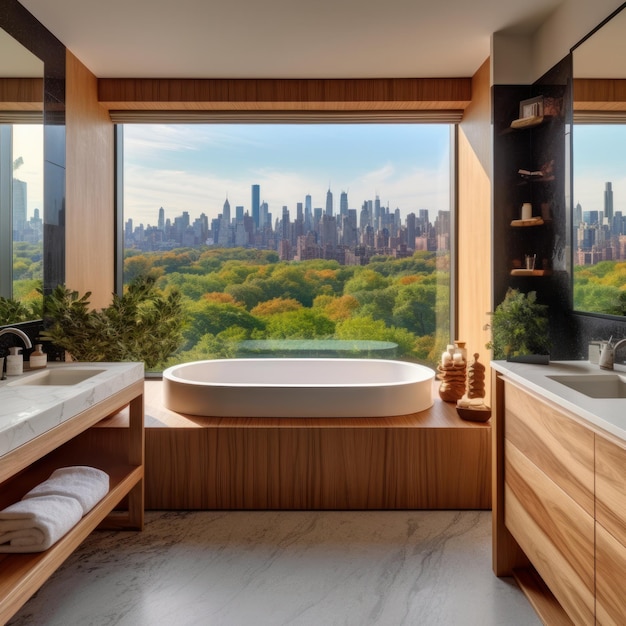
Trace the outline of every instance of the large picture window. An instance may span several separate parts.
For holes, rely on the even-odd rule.
[[[123,197],[124,283],[146,273],[154,276],[160,289],[178,288],[184,297],[186,322],[184,343],[169,364],[197,359],[251,356],[384,356],[434,364],[450,338],[450,275],[453,228],[451,124],[364,123],[334,124],[244,124],[125,124],[123,128]]]

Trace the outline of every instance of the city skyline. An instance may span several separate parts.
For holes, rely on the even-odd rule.
[[[626,214],[626,147],[626,125],[618,124],[576,124],[573,131],[573,207],[580,203],[583,211],[603,211],[605,183],[612,182],[615,211],[621,211]]]
[[[403,217],[424,208],[434,212],[450,209],[450,127],[446,125],[390,124],[227,124],[223,125],[125,125],[124,149],[125,159],[125,196],[124,219],[132,218],[135,224],[155,225],[154,216],[162,206],[171,218],[186,210],[194,220],[203,212],[211,221],[221,212],[226,198],[232,207],[241,206],[252,216],[251,184],[260,185],[260,202],[266,202],[274,218],[279,217],[284,205],[294,214],[298,202],[304,203],[306,194],[312,196],[312,207],[325,209],[327,190],[331,190],[334,197],[334,212],[338,213],[341,192],[348,192],[349,208],[359,210],[363,202],[376,197],[393,212],[398,207]]]

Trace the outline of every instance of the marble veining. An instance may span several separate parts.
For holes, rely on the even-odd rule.
[[[76,367],[82,369],[93,367],[101,372],[74,385],[19,385],[11,384],[37,374],[39,372],[27,372],[17,377],[10,377],[0,383],[0,456],[9,452],[35,437],[60,424],[137,381],[143,379],[144,373],[143,363],[127,362],[118,363],[50,363],[49,368],[67,368]]]
[[[491,569],[491,519],[489,511],[377,511],[373,512],[295,511],[224,512],[199,511],[193,512],[148,512],[144,533],[95,531],[9,623],[13,626],[56,626],[117,625],[121,626],[198,625],[243,626],[315,625],[380,626],[425,625],[529,626],[541,624],[527,600],[511,580],[496,578]]]

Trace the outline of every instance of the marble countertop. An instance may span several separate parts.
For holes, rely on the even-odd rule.
[[[139,362],[120,362],[116,363],[49,363],[47,369],[93,369],[98,373],[78,383],[67,385],[39,385],[23,384],[28,378],[39,376],[47,370],[25,371],[22,375],[9,377],[0,383],[0,456],[5,454],[111,396],[144,377],[144,365]]]
[[[619,374],[626,382],[626,371],[617,364],[614,371],[601,370],[598,365],[585,361],[553,361],[546,365],[527,364],[503,361],[491,361],[492,368],[509,379],[522,385],[579,417],[589,425],[600,429],[626,441],[626,398],[592,398],[552,379],[553,376],[579,376],[590,375],[609,376]]]

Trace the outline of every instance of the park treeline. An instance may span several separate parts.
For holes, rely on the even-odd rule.
[[[383,256],[374,257],[365,266],[346,266],[332,260],[280,261],[276,251],[237,248],[219,249],[211,248],[182,248],[160,253],[126,250],[124,279],[126,283],[145,274],[155,277],[160,290],[178,289],[183,297],[185,316],[184,343],[168,364],[208,358],[228,358],[236,356],[237,346],[242,340],[277,339],[308,339],[373,340],[393,342],[398,345],[398,358],[434,364],[449,340],[449,322],[450,316],[449,253],[417,252],[411,257],[399,259]]]
[[[589,266],[574,266],[574,306],[576,310],[622,316],[626,315],[626,261],[605,261]]]

